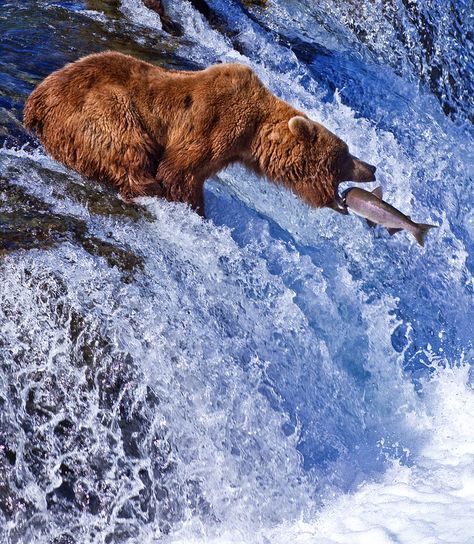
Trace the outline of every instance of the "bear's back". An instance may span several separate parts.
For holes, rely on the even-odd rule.
[[[248,148],[258,126],[269,115],[274,98],[249,67],[238,64],[218,64],[199,71],[167,70],[119,53],[107,52],[87,56],[51,74],[32,92],[25,105],[24,124],[29,129],[35,131],[46,150],[57,160],[87,177],[110,181],[126,195],[144,194],[142,187],[152,184],[160,162],[176,153],[172,167],[180,171],[192,169],[197,179],[208,175],[229,163],[249,154]]]
[[[141,77],[145,77],[146,73],[155,67],[132,57],[112,52],[107,52],[87,56],[52,73],[39,84],[30,96],[26,104],[25,113],[25,123],[28,128],[36,128],[30,126],[30,120],[34,115],[34,108],[49,108],[59,104],[63,106],[67,103],[71,106],[81,106],[88,93],[94,89],[107,86],[119,86],[125,88],[134,80]]]

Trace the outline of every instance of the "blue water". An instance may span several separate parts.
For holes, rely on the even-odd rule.
[[[366,1],[355,12],[353,2],[269,1],[266,8],[227,1],[209,1],[210,21],[184,0],[169,6],[170,14],[186,29],[183,38],[171,37],[162,31],[159,20],[137,0],[74,2],[0,2],[0,278],[0,542],[290,542],[472,542],[474,500],[473,401],[471,366],[473,362],[474,174],[472,5],[467,2],[385,2],[382,10]],[[293,195],[234,166],[205,184],[206,221],[185,207],[147,198],[127,206],[105,187],[83,179],[54,162],[21,126],[21,110],[28,94],[48,73],[85,54],[106,49],[119,50],[168,67],[197,68],[219,61],[249,63],[272,91],[340,135],[358,156],[376,166],[385,199],[418,221],[437,224],[421,249],[406,232],[391,237],[381,229],[369,229],[360,219],[308,208]]]

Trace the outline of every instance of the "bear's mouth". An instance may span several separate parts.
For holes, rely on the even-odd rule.
[[[337,192],[336,192],[334,201],[341,210],[346,210],[347,208],[346,202],[345,199],[345,193],[348,191],[344,191],[344,192],[342,195]]]
[[[349,190],[355,186],[353,185],[349,185],[345,183],[338,186],[335,190],[335,194],[334,201],[337,206],[342,213],[348,213],[346,201],[346,196]]]
[[[345,202],[344,195],[340,195],[336,189],[334,193],[334,198],[331,202],[327,204],[327,206],[338,212],[342,214],[348,214],[348,210],[347,206]]]

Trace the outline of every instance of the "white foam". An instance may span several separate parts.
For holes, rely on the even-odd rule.
[[[143,26],[157,30],[161,30],[162,28],[160,17],[156,12],[146,7],[142,1],[143,0],[123,0],[120,4],[121,11],[128,17],[133,20],[134,24]]]
[[[336,498],[322,509],[313,521],[302,520],[264,529],[256,533],[246,533],[244,527],[239,533],[225,531],[212,539],[193,537],[194,527],[189,533],[185,527],[169,541],[175,543],[207,543],[234,544],[238,542],[265,544],[269,542],[280,544],[401,544],[468,544],[474,542],[474,432],[472,423],[474,416],[474,393],[468,384],[469,364],[455,368],[438,370],[432,380],[424,384],[425,409],[407,416],[416,434],[422,432],[424,439],[409,466],[403,466],[395,460],[379,482],[362,483],[357,491]]]

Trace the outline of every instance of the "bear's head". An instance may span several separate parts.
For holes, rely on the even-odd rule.
[[[266,145],[267,149],[265,165],[261,164],[270,178],[285,185],[311,206],[338,208],[338,185],[343,181],[364,182],[374,182],[376,167],[362,161],[350,154],[347,144],[322,125],[297,114],[288,120],[275,123],[266,135]]]

